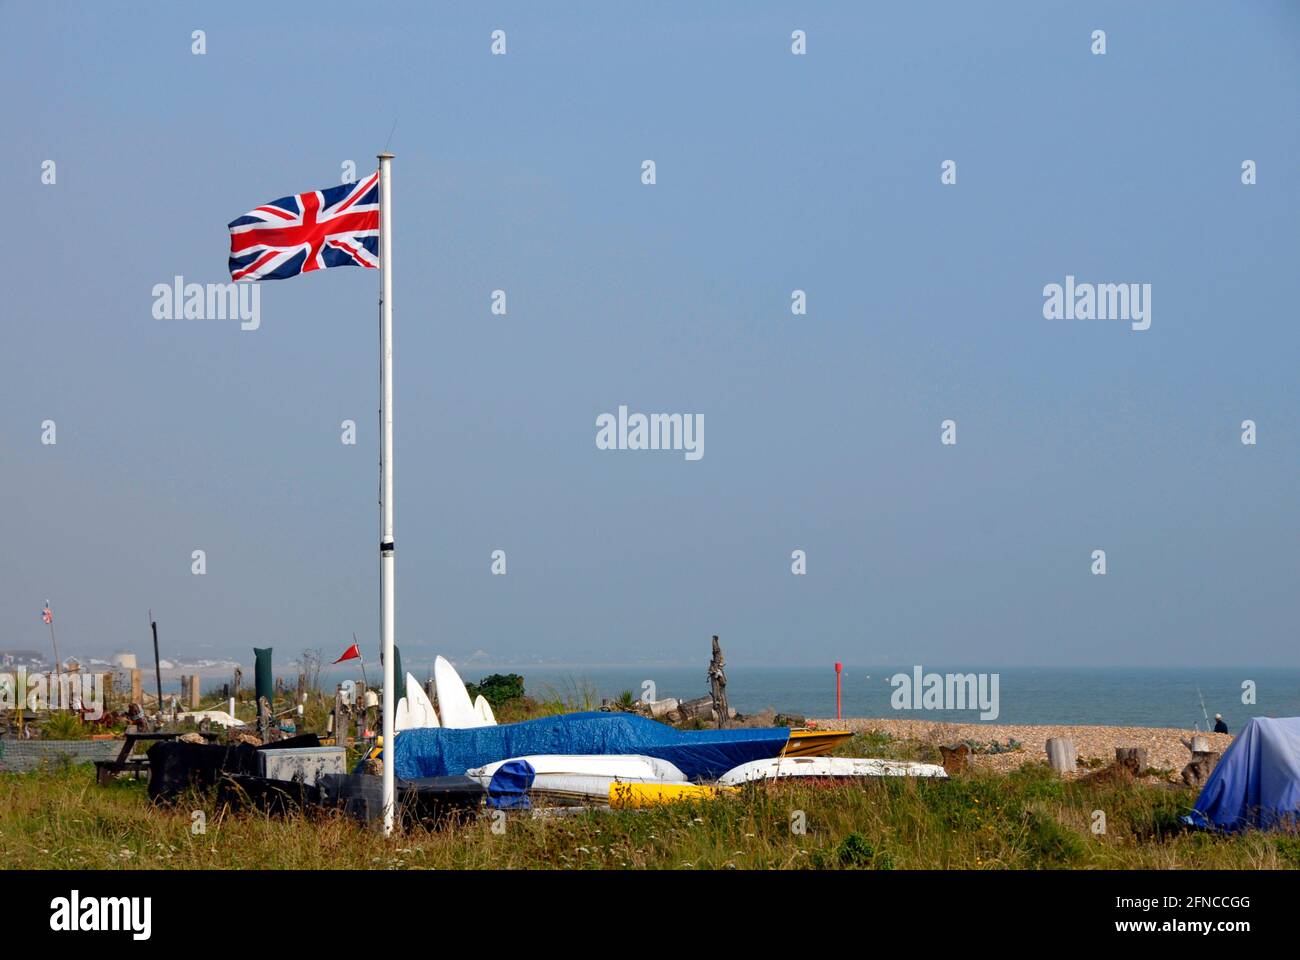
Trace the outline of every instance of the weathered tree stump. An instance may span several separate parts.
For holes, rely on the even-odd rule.
[[[1220,755],[1217,751],[1195,751],[1191,761],[1184,768],[1181,773],[1181,779],[1187,786],[1201,787],[1209,777],[1217,763]]]
[[[1115,747],[1115,763],[1126,767],[1136,776],[1140,776],[1148,767],[1148,752],[1146,748],[1138,747]]]
[[[1077,751],[1073,741],[1067,738],[1049,738],[1046,742],[1045,747],[1049,764],[1053,770],[1059,774],[1063,774],[1076,771],[1077,765]]]

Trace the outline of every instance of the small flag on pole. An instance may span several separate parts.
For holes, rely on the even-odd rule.
[[[47,624],[52,624],[52,612],[47,601],[42,613],[43,622]]]
[[[332,663],[337,664],[347,660],[360,658],[361,654],[357,643],[355,643],[346,649],[340,657]]]
[[[262,205],[231,222],[229,269],[233,281],[253,281],[283,279],[320,269],[355,265],[373,269],[379,267],[379,176],[377,172],[360,182],[284,197]]]

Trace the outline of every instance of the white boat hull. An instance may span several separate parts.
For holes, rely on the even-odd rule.
[[[467,771],[467,776],[487,782],[506,762],[527,761],[539,777],[557,775],[594,776],[631,782],[687,782],[684,773],[675,765],[667,761],[642,755],[533,755],[510,758]]]
[[[761,780],[805,777],[841,779],[896,776],[932,778],[947,778],[947,773],[941,765],[879,759],[813,756],[809,757],[787,757],[752,761],[733,768],[718,779],[719,785],[730,786]]]
[[[437,706],[442,726],[451,729],[475,728],[489,725],[475,708],[469,697],[466,687],[454,667],[443,656],[438,656],[435,661],[434,670],[435,689],[438,701]]]
[[[440,726],[438,716],[431,701],[423,688],[412,674],[406,673],[406,701],[411,719],[413,728],[436,728]]]

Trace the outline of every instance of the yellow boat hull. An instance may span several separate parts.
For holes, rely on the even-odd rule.
[[[852,737],[852,731],[792,730],[788,742],[782,752],[782,756],[818,756],[830,753],[834,748]]]
[[[735,788],[721,788],[701,785],[618,782],[610,784],[609,795],[610,806],[616,808],[639,808],[674,803],[713,799],[723,793],[735,792]]]

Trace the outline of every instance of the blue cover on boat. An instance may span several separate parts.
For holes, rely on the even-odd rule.
[[[1300,806],[1300,718],[1252,718],[1223,755],[1204,786],[1188,819],[1197,826],[1233,831],[1249,828],[1271,829],[1295,823]]]
[[[468,770],[505,759],[538,754],[606,755],[641,754],[673,762],[691,781],[712,780],[741,763],[778,756],[789,739],[789,727],[691,731],[681,731],[648,718],[626,713],[587,712],[548,717],[518,723],[465,729],[428,728],[403,731],[395,740],[395,774],[403,778],[464,774]]]
[[[493,775],[489,783],[487,806],[500,809],[530,809],[528,792],[535,780],[535,770],[526,760],[517,760],[501,765]]]

